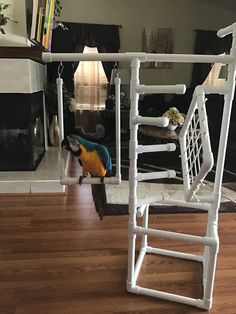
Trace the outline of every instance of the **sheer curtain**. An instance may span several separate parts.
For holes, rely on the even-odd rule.
[[[105,108],[105,101],[107,97],[107,83],[108,83],[101,61],[83,61],[80,62],[74,75],[75,96],[75,100],[77,109],[81,110],[85,109],[90,110],[99,110]],[[97,48],[93,48],[85,46],[83,53],[98,53]]]
[[[120,26],[114,25],[95,24],[79,23],[71,23],[63,21],[64,26],[69,30],[62,30],[61,28],[57,28],[53,30],[52,42],[52,52],[83,52],[85,46],[92,47],[97,47],[98,53],[115,53],[119,51],[120,47],[120,41],[119,30]],[[66,88],[73,92],[74,90],[74,73],[76,70],[79,62],[64,62],[64,69],[62,76]],[[48,75],[51,80],[55,82],[57,75],[57,71],[58,63],[54,62],[48,66]],[[110,80],[111,72],[114,66],[114,62],[102,62],[103,67],[108,81]]]

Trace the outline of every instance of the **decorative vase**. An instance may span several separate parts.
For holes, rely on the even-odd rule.
[[[58,146],[59,146],[59,127],[57,115],[54,115],[51,123],[49,129],[49,136],[51,145],[55,147]]]
[[[174,131],[177,127],[177,125],[176,124],[172,124],[170,121],[167,127],[169,130]]]

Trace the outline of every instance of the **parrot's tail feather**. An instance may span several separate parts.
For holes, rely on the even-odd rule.
[[[91,185],[92,189],[92,193],[95,206],[96,211],[102,221],[103,218],[104,212],[104,209],[106,205],[107,200],[106,199],[105,185],[103,184],[97,185],[93,185],[93,184]]]

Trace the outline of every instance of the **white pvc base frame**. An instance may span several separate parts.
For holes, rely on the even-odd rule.
[[[212,307],[212,298],[210,294],[209,284],[212,282],[212,271],[214,271],[218,249],[218,241],[213,238],[215,237],[203,237],[177,233],[147,228],[148,212],[148,205],[144,213],[143,223],[143,227],[138,227],[134,228],[134,232],[129,241],[135,241],[136,234],[142,234],[141,246],[139,254],[134,264],[132,277],[133,281],[131,282],[127,281],[127,290],[132,293],[145,295],[157,298],[185,304],[208,310]],[[204,288],[203,299],[189,297],[180,295],[147,288],[137,285],[137,281],[146,253],[151,254],[155,254],[198,262],[202,263],[203,272],[202,273],[202,283]],[[148,246],[147,239],[148,235],[164,237],[166,238],[180,240],[196,243],[203,243],[206,250],[208,250],[208,254],[212,256],[211,263],[205,260],[203,255],[197,255],[175,251],[156,248]]]

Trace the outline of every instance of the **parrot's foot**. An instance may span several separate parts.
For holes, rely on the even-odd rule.
[[[84,178],[86,178],[86,176],[84,175],[80,176],[79,177],[79,185],[81,185]]]
[[[104,176],[100,177],[100,183],[103,184],[104,184],[104,177],[102,177]]]

